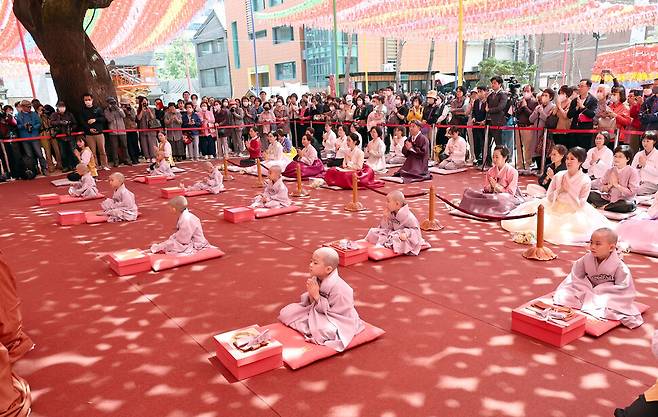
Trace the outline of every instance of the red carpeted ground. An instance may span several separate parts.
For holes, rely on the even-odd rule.
[[[353,286],[360,316],[387,331],[387,335],[372,343],[294,372],[283,368],[236,383],[214,359],[212,334],[248,325],[274,323],[280,307],[297,300],[304,287],[310,253],[322,243],[341,238],[360,238],[377,222],[384,197],[367,190],[359,195],[369,210],[355,215],[342,210],[351,195],[349,191],[314,190],[299,213],[234,225],[222,220],[222,208],[246,204],[257,191],[254,177],[237,175],[221,195],[190,198],[191,208],[203,221],[206,237],[228,254],[222,258],[168,271],[118,278],[101,259],[102,253],[131,248],[143,248],[170,235],[177,219],[160,196],[160,187],[127,182],[139,201],[141,216],[135,223],[60,227],[55,224],[55,207],[38,208],[35,195],[57,190],[45,179],[0,185],[0,199],[3,203],[2,249],[18,277],[18,291],[22,297],[25,327],[38,346],[15,366],[18,374],[28,379],[33,391],[33,416],[64,417],[112,416],[205,417],[249,416],[408,417],[503,417],[610,417],[615,407],[628,404],[657,379],[658,368],[650,350],[650,338],[658,310],[658,260],[634,255],[625,257],[636,279],[640,301],[650,305],[645,325],[633,331],[620,327],[598,339],[585,337],[561,350],[510,332],[510,310],[526,300],[553,290],[585,249],[555,246],[559,259],[541,264],[523,259],[521,254],[526,247],[514,244],[498,224],[475,222],[446,215],[444,205],[438,205],[437,215],[446,227],[440,232],[424,234],[434,247],[418,256],[341,268],[341,275]],[[439,193],[457,198],[465,186],[482,184],[477,170],[433,179]],[[191,164],[181,164],[189,171],[178,176],[189,183],[206,174]],[[421,221],[427,214],[427,197],[409,201]],[[100,191],[111,194],[106,172],[101,173]],[[74,207],[91,211],[99,206],[99,201],[88,201]],[[124,173],[135,175],[139,168],[121,168]],[[428,187],[424,184],[403,187],[410,191]],[[399,184],[387,184],[384,190],[398,189]]]

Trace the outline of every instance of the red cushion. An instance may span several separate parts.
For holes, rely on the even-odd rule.
[[[60,195],[59,199],[60,203],[61,204],[77,202],[89,200],[93,200],[100,199],[104,198],[104,195],[99,193],[99,194],[93,197],[84,198],[82,197],[75,197],[68,195]]]
[[[176,196],[180,196],[185,195],[185,191],[182,188],[178,187],[166,187],[161,189],[161,197],[164,198],[172,198]]]
[[[383,247],[370,247],[368,250],[368,256],[371,260],[376,261],[388,259],[404,255],[400,253],[401,254],[396,253],[391,249]],[[421,251],[429,248],[432,246],[426,242],[421,246]]]
[[[152,269],[157,272],[158,271],[169,269],[198,262],[223,256],[224,252],[216,248],[213,247],[207,248],[190,255],[168,254],[151,254],[150,258]]]
[[[604,334],[620,325],[621,321],[615,320],[599,321],[587,315],[587,320],[585,329],[585,333],[589,335],[594,337],[598,337]],[[649,309],[649,306],[643,303],[635,302],[635,304],[642,314]]]
[[[281,208],[259,208],[255,209],[255,216],[257,219],[262,218],[285,214],[292,213],[299,211],[300,207],[295,205],[290,206]]]
[[[187,197],[191,197],[196,196],[211,194],[208,190],[193,190],[189,191],[186,191],[184,195]]]
[[[292,369],[298,369],[317,361],[341,353],[331,348],[311,343],[305,341],[303,336],[297,331],[286,326],[281,323],[276,323],[261,327],[270,330],[273,338],[283,344],[283,361]],[[383,335],[385,331],[375,326],[369,324],[363,321],[365,329],[354,337],[346,350],[350,349],[373,340]]]
[[[108,216],[100,214],[96,212],[86,212],[85,215],[86,219],[86,223],[89,224],[104,223],[108,221]]]

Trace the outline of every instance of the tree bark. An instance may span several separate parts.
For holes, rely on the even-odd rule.
[[[543,56],[545,41],[545,36],[543,33],[540,37],[536,60],[535,81],[534,85],[539,88],[540,87],[540,83],[543,60]]]
[[[435,41],[433,38],[431,41],[429,56],[428,67],[427,81],[428,85],[427,91],[432,90],[434,86],[433,84],[432,73],[433,62],[434,56],[435,45]]]
[[[400,92],[401,80],[401,64],[402,54],[403,48],[407,41],[398,40],[397,52],[396,57],[396,62],[395,85],[395,92]]]
[[[68,109],[78,117],[82,108],[82,94],[92,93],[96,105],[103,105],[108,97],[116,97],[116,91],[104,61],[82,27],[87,9],[108,7],[113,0],[22,0],[14,2],[13,9],[15,15],[32,37],[49,65],[58,98],[66,103]]]
[[[353,41],[353,33],[347,33],[348,40],[347,45],[347,52],[345,60],[344,90],[345,94],[351,94],[352,90],[351,89],[351,64]]]

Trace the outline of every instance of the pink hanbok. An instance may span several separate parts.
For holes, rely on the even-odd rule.
[[[166,159],[163,159],[163,160],[156,164],[154,168],[151,172],[150,175],[160,175],[168,177],[174,177],[175,175],[171,168],[170,164],[168,163]]]
[[[69,195],[73,197],[90,198],[97,196],[99,192],[97,188],[95,180],[89,172],[82,176],[78,183],[70,187],[68,191]]]
[[[200,219],[186,208],[180,215],[177,224],[177,229],[175,233],[170,236],[167,240],[161,243],[151,245],[151,253],[181,254],[186,255],[191,255],[201,250],[211,246],[205,237],[202,228]]]
[[[289,163],[286,167],[282,175],[289,178],[296,178],[298,165],[300,168],[302,178],[314,177],[320,175],[324,172],[324,166],[322,162],[318,157],[317,149],[310,144],[302,149],[298,154],[297,160]]]
[[[354,306],[353,290],[339,275],[337,269],[320,282],[320,297],[317,302],[312,299],[307,292],[303,293],[300,302],[287,305],[280,312],[278,320],[301,333],[307,341],[332,348],[339,352],[345,350],[356,334],[365,329]]]
[[[213,169],[207,178],[192,185],[193,186],[186,187],[186,191],[208,191],[213,194],[218,194],[226,189],[223,184],[223,176],[221,172],[218,167],[214,167]]]
[[[645,213],[641,213],[630,219],[625,220],[618,224],[616,231],[619,237],[619,241],[629,246],[632,252],[658,257],[658,193],[655,194],[653,204]]]
[[[378,228],[371,228],[365,238],[368,242],[391,249],[396,253],[400,253],[408,255],[418,255],[422,246],[425,242],[422,236],[418,221],[407,205],[403,205],[396,213],[389,213],[389,215],[382,219]],[[404,241],[400,239],[400,233],[405,233],[406,237]]]
[[[617,253],[613,251],[607,259],[600,263],[593,254],[589,253],[575,262],[570,273],[558,287],[552,299],[556,304],[579,309],[591,315],[602,319],[619,320],[628,328],[634,328],[639,326],[644,322],[639,310],[634,303],[636,292],[630,270],[619,257]]]
[[[486,173],[484,181],[484,186],[482,190],[466,189],[463,194],[462,199],[459,206],[464,209],[475,213],[498,216],[504,216],[516,207],[521,203],[520,194],[518,188],[518,171],[509,164],[505,164],[501,169],[495,166],[491,167]],[[503,188],[503,192],[495,192],[491,186],[489,179],[494,179],[495,183]]]
[[[279,178],[274,184],[269,178],[265,180],[264,192],[256,197],[251,205],[254,208],[279,208],[291,206],[292,202],[289,196],[289,192],[287,186],[283,183],[283,179]]]
[[[123,183],[121,186],[114,191],[112,198],[105,199],[101,204],[104,213],[108,218],[107,222],[133,221],[137,219],[138,215],[138,207],[136,203],[134,194],[127,189]]]

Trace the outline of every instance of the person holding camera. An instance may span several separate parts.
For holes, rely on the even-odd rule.
[[[149,107],[149,103],[147,97],[140,96],[138,99],[138,107],[136,117],[137,125],[140,130],[139,134],[140,140],[140,146],[144,157],[149,163],[154,163],[156,155],[155,150],[157,147],[157,140],[156,138],[157,132],[161,127],[159,120],[155,116],[154,111]]]
[[[235,100],[229,100],[229,125],[234,126],[238,126],[229,129],[230,136],[231,142],[233,145],[234,152],[237,154],[241,154],[245,151],[245,147],[244,142],[242,139],[242,128],[244,116],[245,114],[243,109],[239,107]]]
[[[134,131],[126,131],[128,152],[132,164],[136,164],[139,163],[139,158],[140,152],[138,132]],[[127,130],[137,129],[136,112],[132,106],[129,99],[125,98],[121,100],[121,107],[124,113],[124,125]]]
[[[112,160],[114,167],[119,167],[119,147],[122,151],[123,164],[131,166],[133,164],[128,160],[129,156],[127,145],[127,137],[125,132],[125,112],[119,107],[115,98],[113,97],[108,97],[106,101],[107,105],[104,114],[108,122],[108,129],[114,131],[109,133],[110,143],[111,147],[110,151]]]
[[[50,117],[50,124],[55,135],[65,135],[62,137],[58,138],[61,156],[62,169],[65,174],[74,170],[77,164],[77,159],[74,155],[75,141],[72,134],[77,128],[77,123],[72,113],[68,111],[64,102],[59,100],[56,111]]]
[[[530,169],[536,146],[537,136],[536,131],[519,129],[515,137],[516,159],[516,169]],[[530,120],[530,116],[538,106],[538,102],[534,95],[534,87],[526,84],[523,88],[522,97],[516,108],[517,125],[522,128],[529,127],[533,124]]]
[[[18,138],[38,138],[41,125],[41,121],[37,113],[31,110],[32,103],[27,100],[20,101],[20,111],[16,118],[18,133]],[[30,159],[29,163],[25,163],[27,169],[32,168],[34,173],[41,172],[42,175],[48,176],[48,168],[46,160],[43,155],[39,139],[34,140],[20,141],[25,156]]]
[[[82,121],[82,125],[86,137],[86,141],[88,145],[95,157],[98,155],[102,169],[109,170],[108,164],[108,160],[105,148],[105,139],[103,131],[106,120],[101,108],[94,105],[94,98],[89,92],[83,95],[84,106],[81,113]]]

